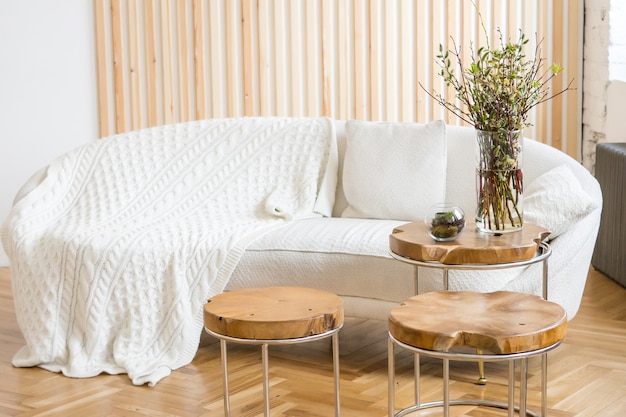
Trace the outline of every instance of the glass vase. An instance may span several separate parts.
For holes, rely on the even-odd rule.
[[[476,225],[478,230],[490,233],[503,233],[517,231],[523,229],[523,172],[522,168],[523,156],[523,130],[511,131],[506,130],[494,131],[485,131],[477,130],[478,156],[477,181],[477,200]]]

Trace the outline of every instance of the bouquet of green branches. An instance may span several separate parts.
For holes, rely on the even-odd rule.
[[[437,60],[441,68],[440,73],[447,87],[452,87],[455,93],[454,99],[448,99],[438,93],[430,92],[420,85],[434,100],[478,131],[479,159],[478,176],[478,208],[477,217],[479,228],[490,230],[503,230],[507,228],[521,228],[523,221],[522,211],[518,206],[523,192],[521,168],[519,158],[522,146],[522,129],[531,125],[528,121],[529,113],[534,107],[571,89],[573,79],[566,88],[552,95],[549,82],[564,69],[556,63],[545,69],[538,42],[533,57],[527,58],[523,50],[530,41],[521,31],[517,42],[506,42],[499,28],[499,47],[482,46],[475,52],[471,47],[472,57],[469,67],[463,65],[461,49],[453,41],[454,50],[447,50],[440,44]],[[488,223],[480,224],[482,218]]]

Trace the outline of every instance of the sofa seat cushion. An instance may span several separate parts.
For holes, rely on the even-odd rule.
[[[249,246],[234,271],[226,290],[274,285],[281,286],[302,286],[333,292],[343,297],[346,302],[346,315],[382,319],[386,319],[389,307],[396,305],[415,294],[413,266],[393,259],[389,253],[389,235],[394,228],[406,223],[405,221],[342,218],[312,218],[294,222],[264,235]],[[450,289],[458,290],[493,291],[505,289],[521,280],[528,271],[524,268],[512,268],[507,270],[489,271],[450,271]],[[419,293],[442,289],[442,270],[430,268],[419,268]],[[531,274],[536,277],[533,281],[531,292],[540,290],[540,269]],[[368,300],[360,304],[358,300]]]
[[[237,266],[226,289],[232,289],[273,285],[280,286],[302,286],[334,292],[340,296],[378,300],[397,304],[413,294],[413,266],[393,259],[389,254],[388,237],[394,227],[407,222],[398,221],[343,218],[314,218],[293,222],[258,239],[249,246]],[[350,303],[346,304],[346,315],[362,315],[350,310]]]

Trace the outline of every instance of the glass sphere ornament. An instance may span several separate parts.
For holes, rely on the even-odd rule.
[[[448,203],[442,203],[434,205],[430,208],[424,220],[430,237],[437,241],[443,242],[455,240],[462,232],[465,227],[465,213],[459,205]]]

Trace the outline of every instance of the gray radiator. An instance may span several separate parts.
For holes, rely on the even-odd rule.
[[[596,146],[596,161],[595,176],[601,186],[603,197],[603,203],[602,216],[597,240],[591,264],[598,270],[602,272],[626,288],[626,147],[626,143],[603,143]]]

